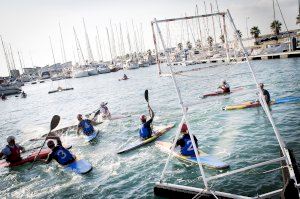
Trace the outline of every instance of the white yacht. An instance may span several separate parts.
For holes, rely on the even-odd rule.
[[[135,69],[139,68],[139,64],[136,62],[130,59],[131,60],[127,60],[126,63],[125,68],[128,69]]]
[[[82,69],[78,69],[74,71],[73,72],[73,77],[76,78],[88,77],[89,76],[88,71]]]
[[[99,64],[97,68],[99,74],[110,73],[110,70],[107,65],[101,64]]]
[[[89,76],[98,75],[99,74],[97,68],[91,68],[87,69],[87,71]]]

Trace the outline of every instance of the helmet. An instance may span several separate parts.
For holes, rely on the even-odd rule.
[[[181,128],[181,132],[187,132],[188,131],[188,127],[187,127],[186,123],[183,123],[182,127]]]
[[[14,136],[11,136],[7,137],[7,142],[9,143],[13,140],[15,140],[15,137]]]
[[[77,117],[77,119],[81,119],[80,118],[82,119],[82,114],[78,114]]]
[[[264,88],[264,84],[262,83],[259,84],[260,88]]]
[[[107,105],[109,103],[105,102],[101,102],[100,106],[103,107]]]
[[[55,145],[53,141],[51,140],[47,142],[47,146],[51,149],[55,147]]]
[[[144,120],[145,122],[147,118],[146,115],[141,115],[140,118],[140,120],[144,122]]]

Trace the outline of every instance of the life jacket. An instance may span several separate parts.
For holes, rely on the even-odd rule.
[[[21,160],[22,160],[21,155],[20,156],[21,152],[20,148],[16,145],[12,147],[7,145],[7,148],[8,146],[11,152],[11,154],[10,155],[6,157],[6,161],[13,163],[13,162],[17,162]]]
[[[144,125],[146,124],[142,124],[139,131],[140,137],[144,139],[150,138],[152,133],[151,131],[152,130],[148,128]]]
[[[91,121],[86,120],[82,120],[80,123],[81,126],[83,130],[83,133],[86,135],[91,135],[94,131],[94,129],[91,123],[89,122]]]
[[[70,152],[70,151],[61,146],[56,146],[52,153],[53,157],[59,164],[64,165],[68,164],[74,161],[75,158],[74,157]]]
[[[184,147],[181,147],[181,154],[187,156],[195,156],[195,153],[193,147],[192,142],[190,138],[191,137],[184,137],[183,139],[184,143]]]

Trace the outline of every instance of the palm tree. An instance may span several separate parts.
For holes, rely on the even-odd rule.
[[[270,27],[273,32],[275,35],[279,35],[280,30],[281,32],[281,27],[282,25],[280,21],[276,20],[275,20],[271,23]]]
[[[178,43],[177,46],[180,51],[181,49],[182,51],[183,47],[182,43]]]
[[[250,33],[256,40],[258,38],[261,32],[260,31],[258,27],[259,26],[254,26],[250,29]]]
[[[192,49],[192,45],[190,41],[187,41],[186,46],[190,51]]]
[[[213,43],[213,39],[210,35],[207,39],[207,41],[210,47],[212,47]]]
[[[225,43],[225,38],[223,34],[219,37],[223,44]]]

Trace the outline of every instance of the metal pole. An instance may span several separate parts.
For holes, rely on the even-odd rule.
[[[224,34],[225,46],[227,61],[227,63],[230,63],[229,48],[228,41],[227,32],[226,28],[225,15],[222,15],[223,23]]]
[[[154,29],[153,22],[151,22],[151,26],[152,30],[153,40],[155,48],[156,54],[156,63],[158,67],[159,75],[161,75],[161,67],[158,55],[159,52],[158,51],[156,39],[155,33]]]
[[[64,40],[63,39],[61,27],[60,22],[59,25],[61,39],[62,51],[63,62],[67,62],[66,57],[65,49],[64,44]]]
[[[166,50],[165,42],[164,41],[159,27],[157,23],[156,23],[156,19],[154,19],[154,22],[156,25],[164,50],[166,53],[167,57],[167,61],[173,82],[176,90],[179,101],[183,114],[183,118],[186,123],[189,130],[190,131],[188,131],[191,138],[192,143],[194,151],[196,155],[197,160],[201,175],[206,189],[209,190],[208,184],[206,179],[202,164],[200,161],[200,158],[198,153],[198,149],[195,143],[195,141],[188,121],[187,120],[186,108],[183,105],[183,103],[179,87],[178,86],[175,76],[171,67],[169,54]],[[169,152],[172,153],[172,152],[173,151]]]
[[[245,49],[241,39],[239,35],[237,34],[237,35],[238,41],[239,41],[244,53],[246,60],[246,61],[251,72],[256,85],[259,92],[261,101],[263,102],[261,106],[265,106],[264,110],[269,119],[272,126],[277,139],[280,146],[282,152],[285,157],[287,157],[286,151],[285,150],[286,146],[278,130],[272,117],[264,97],[262,90],[259,85],[255,74],[249,61],[248,55]],[[229,10],[227,10],[228,16],[230,20],[234,30],[237,33],[236,27],[234,23],[230,13]],[[291,164],[291,162],[287,160],[286,160],[288,164],[292,165]],[[296,183],[296,180],[295,181]]]

